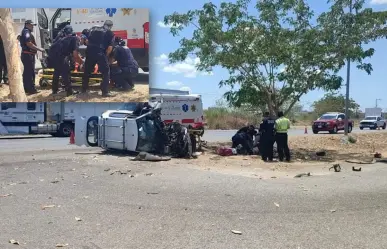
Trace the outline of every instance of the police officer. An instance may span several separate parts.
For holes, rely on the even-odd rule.
[[[21,33],[20,38],[20,45],[22,50],[21,55],[21,60],[23,64],[24,68],[23,75],[23,81],[24,89],[27,94],[33,94],[38,92],[35,87],[35,58],[37,51],[44,52],[44,49],[37,47],[34,36],[32,34],[34,26],[37,26],[30,20],[25,21],[25,26]]]
[[[271,118],[269,112],[265,112],[263,121],[260,125],[260,129],[261,135],[260,139],[261,155],[263,161],[273,161],[273,146],[275,139],[274,135],[275,127],[275,120]]]
[[[110,76],[110,69],[108,59],[113,48],[114,35],[111,29],[113,25],[113,21],[107,20],[102,27],[94,27],[90,29],[89,35],[87,43],[86,53],[85,68],[82,81],[82,93],[87,93],[90,75],[94,68],[97,63],[99,70],[102,74],[102,78],[101,89],[103,97],[109,97],[108,91]]]
[[[255,127],[252,125],[249,126],[247,126],[240,128],[237,132],[232,138],[232,148],[237,148],[240,146],[243,148],[237,153],[253,155],[253,138],[256,133]]]
[[[52,84],[52,93],[57,94],[59,86],[59,78],[61,75],[66,91],[68,97],[73,94],[72,88],[70,80],[70,64],[72,60],[73,60],[81,64],[82,60],[78,52],[79,42],[78,37],[73,35],[73,30],[71,26],[67,25],[62,31],[65,36],[53,44],[49,51],[49,61],[51,61],[54,69],[54,72]]]
[[[125,91],[131,90],[134,86],[132,80],[132,72],[131,72],[137,63],[134,59],[132,54],[129,48],[125,47],[125,43],[122,38],[116,36],[115,40],[115,44],[117,44],[114,49],[112,55],[113,53],[112,59],[111,70],[111,79],[120,87]]]
[[[8,84],[7,68],[5,52],[4,47],[3,41],[0,35],[0,85],[3,81],[4,84]]]
[[[285,117],[282,111],[278,112],[278,118],[275,122],[276,136],[277,149],[280,161],[283,161],[285,156],[286,161],[290,161],[290,153],[288,145],[288,129],[290,129],[290,120]]]

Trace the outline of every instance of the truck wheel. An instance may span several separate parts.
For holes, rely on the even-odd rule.
[[[382,128],[384,131],[386,128],[387,124],[385,122]]]
[[[360,130],[363,130],[363,127],[360,127]]]
[[[330,134],[337,134],[338,130],[336,125],[333,129],[334,130],[329,131]]]
[[[352,126],[348,126],[348,133],[351,133],[352,131]]]
[[[68,123],[62,123],[59,128],[58,132],[58,136],[63,137],[69,137],[71,133],[71,129],[72,131],[73,129],[74,128],[72,124]]]
[[[318,134],[318,131],[317,130],[313,130],[314,135],[315,134]]]

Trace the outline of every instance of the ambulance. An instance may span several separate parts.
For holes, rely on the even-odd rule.
[[[127,45],[131,50],[142,71],[148,73],[149,71],[149,10],[142,8],[58,8],[54,13],[50,21],[47,16],[46,11],[42,8],[37,9],[38,24],[42,47],[48,49],[52,40],[56,37],[59,32],[65,25],[70,24],[78,35],[81,34],[84,29],[89,29],[94,26],[102,26],[107,19],[113,21],[113,33],[126,41]]]

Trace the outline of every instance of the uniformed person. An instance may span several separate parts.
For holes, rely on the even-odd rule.
[[[109,20],[105,21],[105,22],[103,27],[94,27],[90,29],[89,35],[87,43],[86,53],[85,68],[82,81],[82,93],[87,93],[90,75],[94,69],[95,65],[98,64],[98,68],[102,75],[102,81],[101,85],[102,97],[109,97],[108,91],[110,76],[110,69],[108,59],[113,48],[114,35],[111,29],[113,25],[113,22]]]
[[[81,40],[80,45],[84,45],[87,46],[88,42],[89,29],[88,31],[88,29],[84,29],[81,34]]]
[[[271,119],[269,112],[265,112],[264,114],[264,118],[261,124],[259,129],[261,133],[260,142],[260,148],[261,156],[263,161],[273,161],[273,145],[275,141],[275,121],[272,117]]]
[[[24,68],[23,73],[23,81],[24,89],[27,94],[33,94],[38,92],[35,87],[35,59],[37,51],[44,52],[44,49],[37,47],[34,37],[32,33],[33,31],[33,27],[37,25],[30,20],[25,21],[25,26],[21,33],[20,38],[20,45],[22,50],[21,55],[21,60],[23,64]]]
[[[59,86],[59,78],[61,75],[66,91],[68,97],[73,94],[70,78],[71,69],[70,65],[71,61],[75,61],[81,64],[82,60],[78,52],[79,42],[78,37],[73,35],[73,30],[71,26],[67,25],[62,31],[65,36],[52,45],[49,52],[49,61],[51,61],[54,71],[53,79],[52,84],[52,93],[55,94],[58,92]]]
[[[280,161],[283,161],[285,156],[286,161],[290,161],[290,153],[288,145],[288,129],[290,129],[290,120],[285,117],[282,111],[281,111],[279,112],[278,113],[278,118],[275,122],[275,127],[276,133],[275,138],[276,136],[277,149]]]
[[[132,74],[131,70],[135,67],[135,62],[132,54],[129,48],[125,47],[125,42],[121,37],[116,37],[115,42],[116,46],[115,46],[112,54],[111,73],[111,79],[115,82],[118,87],[122,88],[122,90],[127,91],[133,89],[134,85],[132,79]],[[132,55],[132,57],[129,56]]]
[[[253,155],[253,138],[256,133],[257,133],[254,126],[250,125],[251,126],[247,126],[240,128],[237,132],[232,138],[232,148],[237,148],[240,146],[243,148],[237,153]]]
[[[8,84],[8,79],[7,68],[5,52],[4,47],[3,41],[0,35],[0,83]]]

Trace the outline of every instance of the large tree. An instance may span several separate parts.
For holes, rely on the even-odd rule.
[[[11,16],[11,10],[8,8],[0,8],[0,36],[2,37],[7,63],[9,83],[10,95],[12,101],[17,102],[28,102],[22,82],[22,77],[20,57],[18,46],[18,41],[17,41],[13,26],[13,20]]]
[[[171,32],[174,36],[178,36],[187,26],[195,28],[191,38],[181,38],[180,47],[169,55],[171,63],[181,61],[192,55],[199,58],[198,70],[210,70],[217,65],[229,71],[229,78],[219,82],[220,87],[227,85],[234,89],[226,93],[226,98],[231,104],[239,106],[246,103],[267,105],[268,110],[273,114],[285,107],[285,114],[298,102],[301,96],[314,89],[335,90],[341,87],[343,79],[337,74],[343,66],[343,60],[346,56],[348,50],[343,51],[344,56],[335,56],[337,48],[343,48],[350,43],[343,44],[343,40],[330,37],[326,32],[332,32],[337,25],[329,22],[334,22],[334,18],[325,18],[332,10],[324,14],[323,18],[317,23],[312,21],[314,15],[305,0],[262,0],[255,2],[255,11],[251,11],[250,0],[239,0],[234,3],[221,3],[219,7],[211,3],[205,3],[202,9],[189,11],[183,14],[175,13],[165,17],[164,22],[168,25],[172,25]],[[354,24],[364,29],[377,21],[373,15],[365,15],[361,18],[367,25],[360,22]],[[353,51],[356,58],[365,57],[360,51]],[[351,40],[350,44],[365,40],[363,39]],[[381,31],[376,28],[369,33],[376,33]],[[344,1],[336,0],[333,4]],[[329,16],[337,16],[336,13]]]
[[[341,94],[328,93],[322,98],[318,100],[313,103],[314,112],[319,116],[325,113],[330,112],[339,112],[344,113],[345,111],[345,96]],[[349,112],[350,116],[358,112],[360,107],[358,103],[357,103],[352,99],[350,99],[349,106]]]

